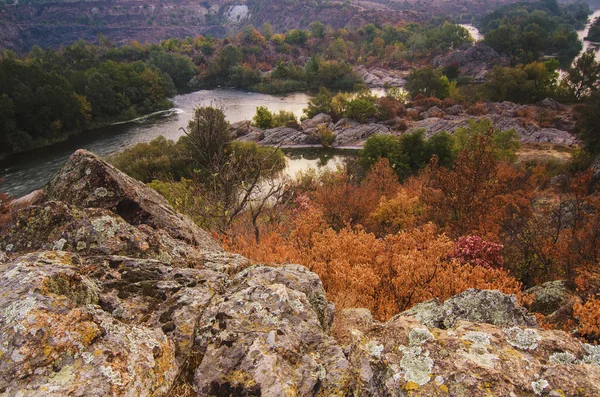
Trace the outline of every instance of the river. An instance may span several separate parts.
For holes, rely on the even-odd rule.
[[[593,22],[596,18],[600,18],[600,10],[595,10],[592,15],[590,15],[588,23],[584,29],[577,32],[580,40],[583,42],[583,51],[586,51],[591,48],[595,50],[596,60],[600,61],[600,43],[595,43],[588,41],[584,40],[588,33],[590,27]]]
[[[6,192],[15,197],[20,197],[44,186],[57,172],[75,150],[82,148],[89,150],[98,155],[104,157],[141,142],[147,142],[161,135],[175,140],[183,134],[181,128],[186,127],[195,106],[211,104],[222,107],[227,118],[231,122],[252,119],[258,106],[266,106],[272,111],[287,110],[301,117],[310,97],[304,93],[295,93],[284,96],[277,96],[226,89],[215,90],[204,90],[177,96],[173,100],[175,108],[148,116],[130,122],[116,124],[88,132],[55,145],[8,157],[0,161],[0,177],[4,178],[4,182],[0,185],[0,191]],[[288,152],[288,173],[293,176],[301,169],[325,167],[334,167],[341,162],[344,156],[342,152],[334,152],[322,150],[307,150]]]

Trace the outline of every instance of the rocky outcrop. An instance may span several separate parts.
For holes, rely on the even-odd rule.
[[[316,135],[319,126],[326,126],[334,134],[333,147],[354,146],[359,146],[363,144],[366,139],[372,135],[379,134],[388,134],[392,131],[385,124],[375,123],[362,124],[352,120],[344,118],[333,124],[329,115],[323,114],[319,114],[314,117],[303,121],[299,129],[287,127],[280,127],[258,131],[250,130],[244,135],[246,128],[245,122],[236,123],[232,128],[232,132],[234,136],[240,136],[237,140],[248,141],[253,141],[263,145],[290,147],[297,146],[320,145],[320,141]]]
[[[501,326],[517,325],[522,326],[538,326],[534,316],[528,314],[526,309],[518,305],[515,297],[506,295],[496,291],[482,291],[470,289],[441,303],[436,299],[418,304],[409,310],[402,313],[397,316],[413,316],[427,326],[445,329],[451,328],[456,325],[459,321],[480,322]]]
[[[578,139],[571,132],[575,126],[575,122],[569,110],[559,103],[551,99],[546,99],[537,105],[520,105],[512,102],[488,103],[481,104],[478,115],[469,114],[470,110],[460,104],[447,107],[415,107],[407,109],[406,117],[378,122],[369,122],[362,124],[350,119],[342,118],[333,125],[331,117],[325,114],[318,114],[311,119],[303,120],[299,128],[281,127],[263,130],[251,126],[250,121],[243,121],[232,124],[231,135],[240,141],[252,141],[264,145],[291,147],[297,146],[320,145],[320,141],[316,135],[319,126],[326,126],[334,135],[332,147],[362,146],[370,136],[378,134],[401,134],[406,130],[411,131],[422,129],[427,138],[444,131],[452,133],[459,128],[468,127],[470,121],[486,119],[491,121],[495,128],[503,131],[514,129],[523,143],[548,143],[566,145],[578,144]],[[539,123],[537,119],[543,119],[543,123]]]
[[[372,88],[395,87],[403,87],[407,81],[405,80],[409,73],[408,71],[404,71],[392,69],[372,68],[368,68],[362,64],[354,68],[354,70],[362,79],[367,86]]]
[[[458,49],[446,55],[442,55],[435,57],[431,63],[437,67],[457,66],[459,75],[472,77],[477,82],[485,81],[485,74],[495,66],[510,66],[510,59],[507,55],[498,53],[491,47],[480,42],[465,49]]]
[[[540,330],[533,319],[513,298],[495,291],[468,290],[444,302],[428,301],[381,324],[365,309],[348,309],[335,313],[318,276],[301,265],[250,266],[244,258],[223,252],[210,236],[173,210],[162,198],[141,183],[134,181],[88,152],[78,150],[50,184],[25,207],[18,210],[0,237],[0,396],[62,397],[67,396],[349,396],[379,396],[598,395],[600,391],[600,348],[583,344],[563,332]]]
[[[491,121],[495,128],[503,131],[514,129],[518,134],[522,143],[547,143],[572,145],[578,142],[577,138],[569,132],[574,126],[572,118],[568,112],[558,113],[553,117],[552,125],[547,127],[541,127],[529,118],[520,116],[520,114],[533,113],[537,111],[536,107],[525,105],[520,105],[510,102],[490,103],[485,105],[486,115],[475,116],[468,114],[464,106],[456,105],[443,110],[436,107],[431,108],[426,111],[418,112],[419,121],[412,122],[409,127],[409,131],[419,129],[424,130],[425,136],[429,137],[443,131],[452,132],[459,128],[468,126],[470,120],[479,120],[486,119]],[[556,104],[546,102],[546,106],[555,106]]]

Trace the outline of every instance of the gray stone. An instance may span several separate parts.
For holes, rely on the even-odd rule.
[[[526,309],[518,305],[516,298],[512,295],[507,295],[495,290],[481,290],[469,289],[459,294],[454,296],[442,303],[436,300],[432,300],[418,304],[397,316],[411,316],[416,318],[428,327],[451,328],[459,321],[466,321],[491,324],[499,326],[515,325],[538,326],[534,316],[528,314]]]
[[[328,115],[323,113],[320,113],[313,117],[313,118],[302,121],[301,125],[301,129],[306,132],[313,129],[322,124],[326,124],[327,125],[332,121],[331,116]]]
[[[524,293],[533,299],[531,303],[525,306],[531,311],[540,313],[545,315],[549,315],[555,312],[565,305],[569,303],[573,297],[574,293],[567,285],[566,280],[559,280],[555,281],[547,282],[541,285],[533,287],[525,291]]]

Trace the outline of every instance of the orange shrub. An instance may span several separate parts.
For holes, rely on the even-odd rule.
[[[434,298],[446,299],[469,288],[498,289],[507,293],[518,293],[521,285],[502,269],[489,269],[467,263],[462,264],[449,257],[454,248],[454,242],[444,235],[437,235],[435,225],[428,224],[420,228],[380,238],[359,228],[347,228],[337,231],[330,228],[322,229],[323,222],[318,220],[320,212],[311,208],[298,214],[294,221],[294,230],[288,235],[273,232],[263,238],[257,246],[251,239],[240,241],[225,248],[247,256],[259,262],[292,262],[304,265],[319,275],[329,298],[340,309],[351,307],[367,307],[378,318],[384,320],[420,302]]]
[[[588,338],[596,340],[600,338],[600,299],[591,299],[583,304],[579,303],[575,304],[573,309],[575,318],[576,316],[579,320],[579,326],[578,328],[580,333]]]

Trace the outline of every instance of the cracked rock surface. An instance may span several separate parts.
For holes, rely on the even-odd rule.
[[[538,329],[534,319],[511,297],[495,291],[468,290],[444,302],[428,301],[381,324],[365,309],[346,309],[335,313],[318,276],[301,265],[251,266],[244,257],[224,252],[210,236],[185,217],[176,213],[160,195],[87,152],[78,150],[50,184],[29,206],[20,209],[0,233],[0,397],[45,396],[179,396],[175,390],[185,383],[190,396],[600,396],[600,347],[583,344],[563,332]]]

